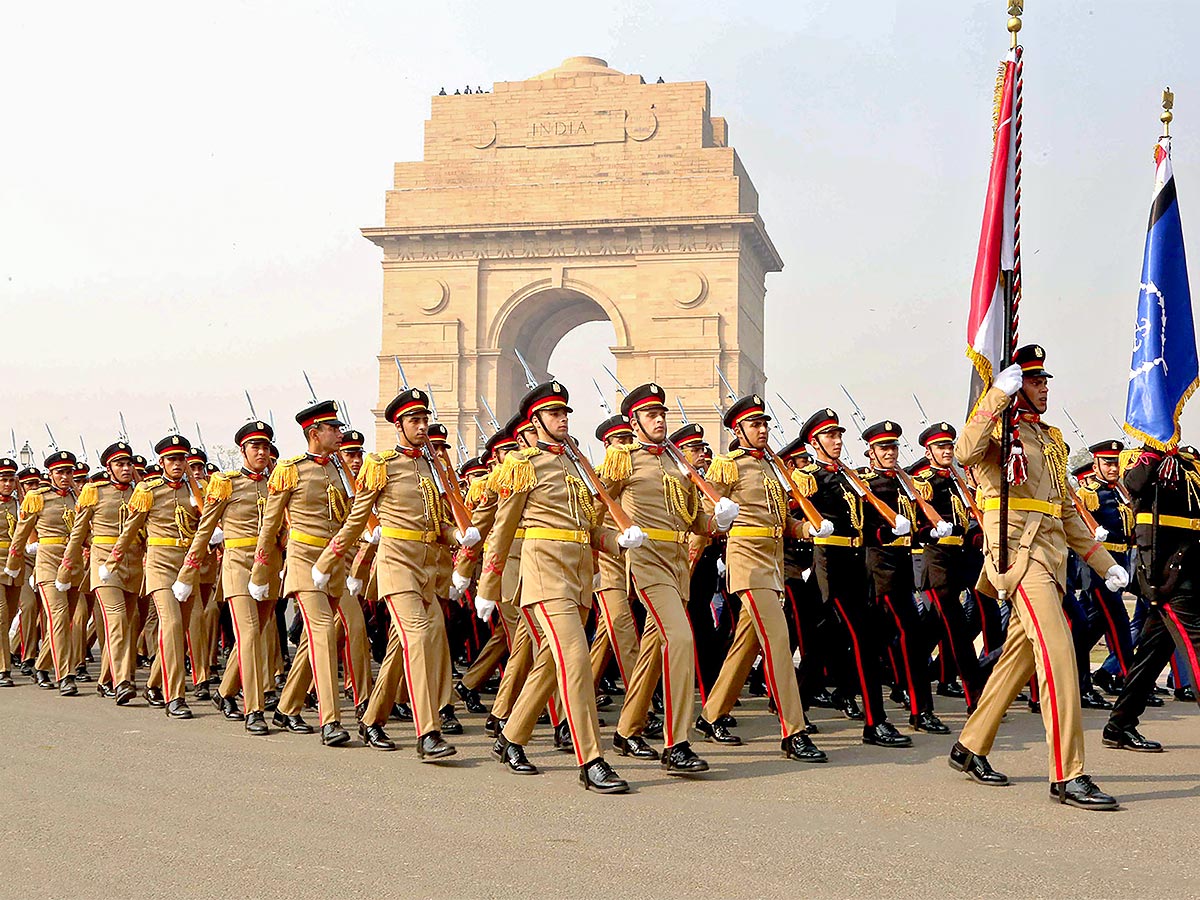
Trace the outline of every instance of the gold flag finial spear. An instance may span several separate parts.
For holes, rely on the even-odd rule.
[[[1023,15],[1024,0],[1010,0],[1008,7],[1008,12],[1009,18],[1007,24],[1007,28],[1011,37],[1011,48],[1016,49],[1018,41],[1018,34],[1022,27],[1022,21],[1020,17]]]
[[[1162,96],[1162,107],[1163,111],[1160,116],[1160,121],[1163,123],[1164,129],[1163,137],[1169,137],[1169,131],[1170,125],[1173,120],[1173,113],[1174,95],[1169,86],[1164,89]]]

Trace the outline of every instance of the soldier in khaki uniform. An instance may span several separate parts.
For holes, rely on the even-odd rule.
[[[463,735],[463,726],[456,716],[454,702],[456,694],[453,684],[453,671],[450,661],[449,636],[447,632],[445,659],[446,670],[444,679],[438,679],[444,686],[439,709],[440,729],[443,734],[454,735]],[[444,616],[448,611],[449,599],[453,589],[454,558],[452,548],[438,543],[432,548],[436,554],[434,593],[442,606]],[[448,430],[444,424],[433,422],[428,425],[428,441],[430,449],[443,460],[445,471],[453,473],[453,465],[450,460]],[[444,514],[449,516],[448,501],[443,497]]]
[[[236,663],[231,659],[213,702],[227,719],[242,720],[235,697],[240,686],[245,696],[245,729],[252,735],[266,735],[269,730],[265,720],[265,689],[268,672],[264,633],[274,628],[275,598],[270,594],[260,602],[250,596],[248,585],[268,497],[266,476],[273,430],[269,424],[253,420],[242,426],[234,436],[245,460],[241,469],[211,475],[206,486],[204,511],[171,591],[179,602],[186,602],[196,586],[212,547],[223,543],[224,551],[221,566],[223,593],[234,626]],[[274,574],[269,583],[276,584],[283,565],[282,555],[276,544],[273,548]]]
[[[87,657],[93,642],[100,636],[101,667],[97,690],[103,696],[112,697],[111,690],[105,691],[104,687],[111,677],[103,644],[103,627],[97,632],[96,624],[100,619],[100,615],[94,611],[95,598],[92,590],[90,573],[85,567],[83,576],[76,588],[80,599],[74,607],[71,627],[72,643],[72,658],[77,661],[74,674],[77,682],[91,682],[92,678],[87,667]],[[87,463],[81,460],[75,463],[73,474],[73,489],[77,497],[89,482],[90,469]]]
[[[217,635],[219,612],[217,595],[220,572],[219,541],[209,547],[199,566],[196,589],[191,596],[193,607],[186,634],[194,696],[197,701],[211,700],[210,681],[214,642]],[[207,465],[208,457],[203,448],[193,447],[188,454],[186,460],[193,479],[202,492],[206,490],[208,481]]]
[[[154,445],[164,474],[141,481],[128,501],[129,512],[118,538],[98,572],[99,584],[107,585],[119,572],[128,555],[137,555],[139,534],[144,527],[146,534],[145,589],[152,599],[158,618],[158,653],[147,684],[146,699],[153,707],[160,704],[156,691],[161,683],[167,716],[178,719],[190,719],[193,715],[184,698],[186,638],[189,621],[193,611],[191,601],[178,602],[171,589],[199,521],[200,511],[188,479],[186,457],[191,448],[190,441],[182,435],[171,434]]]
[[[380,519],[381,533],[376,568],[380,595],[390,607],[393,635],[359,731],[368,745],[381,750],[396,749],[383,727],[393,707],[401,669],[407,682],[418,739],[417,752],[422,760],[433,761],[454,755],[458,751],[441,737],[439,706],[449,690],[450,671],[443,613],[435,592],[437,543],[451,543],[457,537],[467,546],[479,541],[478,530],[468,529],[467,535],[455,535],[452,524],[446,520],[436,477],[422,449],[428,438],[429,418],[428,396],[420,389],[406,389],[388,404],[384,417],[397,427],[397,449],[367,455],[359,477],[350,516],[314,565],[314,577],[324,577],[355,546],[374,508]]]
[[[9,667],[12,654],[9,633],[12,624],[19,611],[21,592],[24,581],[19,572],[14,575],[0,574],[0,655],[0,687],[14,687]],[[18,466],[15,460],[6,457],[0,459],[0,551],[7,556],[18,521],[19,505],[16,494],[18,482],[17,477]]]
[[[782,731],[781,748],[786,758],[809,762],[827,762],[827,756],[809,739],[792,661],[790,639],[783,611],[783,537],[786,532],[796,538],[811,538],[809,522],[799,523],[788,515],[789,486],[780,481],[780,474],[766,455],[771,420],[760,395],[750,395],[736,400],[723,417],[723,423],[739,441],[739,449],[713,459],[706,476],[718,493],[735,503],[739,523],[729,528],[726,556],[728,590],[737,593],[742,603],[731,648],[697,722],[697,729],[707,738],[737,745],[742,741],[725,730],[718,734],[714,724],[729,714],[745,682],[752,661],[761,646],[768,689],[775,703]]]
[[[339,607],[339,614],[343,636],[343,654],[345,677],[356,711],[360,716],[364,711],[373,686],[371,647],[362,601],[367,578],[352,577],[348,572],[346,593]],[[338,455],[348,481],[352,484],[360,472],[364,459],[365,436],[357,430],[346,430],[341,438]],[[369,527],[360,538],[358,546],[359,550],[373,542],[377,544],[379,539]]]
[[[598,513],[590,486],[563,442],[569,441],[567,392],[558,382],[537,385],[522,401],[521,414],[537,429],[537,446],[509,455],[495,480],[500,499],[478,590],[479,600],[488,604],[501,594],[501,582],[510,546],[519,528],[525,529],[520,566],[522,611],[530,611],[547,637],[512,712],[493,750],[513,773],[536,774],[523,749],[556,683],[563,701],[583,786],[605,793],[623,793],[629,789],[603,758],[599,743],[597,713],[584,625],[592,599],[592,547],[611,554],[641,545],[645,535],[634,525],[619,536],[597,525]]]
[[[46,672],[37,673],[35,662],[38,652],[39,637],[42,633],[42,616],[39,598],[33,585],[34,579],[35,557],[26,553],[24,570],[16,580],[21,584],[20,611],[20,653],[22,660],[21,674],[34,677],[41,687],[52,687],[53,683]],[[41,471],[31,466],[20,470],[17,474],[20,494],[22,498],[40,487]],[[9,547],[3,552],[6,559]],[[12,528],[15,534],[15,523]]]
[[[74,455],[68,451],[57,451],[46,460],[52,486],[28,491],[22,503],[20,518],[12,538],[4,574],[13,579],[23,571],[26,551],[36,533],[36,556],[34,577],[46,617],[46,634],[49,639],[39,654],[37,664],[39,686],[50,686],[46,666],[53,665],[61,694],[66,697],[78,694],[74,673],[78,661],[73,656],[75,645],[71,638],[71,623],[78,600],[78,586],[82,576],[78,576],[61,591],[56,584],[56,577],[74,521],[76,501],[73,484]]]
[[[1045,351],[1038,345],[1028,345],[1015,352],[1013,365],[1000,372],[958,437],[954,453],[961,464],[974,467],[986,543],[984,575],[990,584],[1007,593],[1013,605],[1005,646],[975,710],[950,754],[950,766],[987,785],[1005,785],[1008,779],[991,768],[986,758],[1006,710],[1036,670],[1049,752],[1050,795],[1062,802],[1088,809],[1113,809],[1117,800],[1101,791],[1084,772],[1084,751],[1079,688],[1072,636],[1062,607],[1068,546],[1104,578],[1111,591],[1128,585],[1128,577],[1078,517],[1067,496],[1067,448],[1058,429],[1043,424],[1040,418],[1047,406],[1049,373],[1044,368]],[[1001,415],[1016,395],[1016,415],[1028,478],[1009,487],[1008,571],[998,572],[998,545],[1001,479],[1005,477],[1006,460],[1000,459]]]
[[[107,446],[101,455],[101,463],[109,473],[104,480],[90,483],[80,492],[74,526],[56,577],[59,585],[71,583],[85,567],[85,543],[90,546],[89,572],[96,596],[96,608],[100,614],[104,629],[103,647],[117,705],[127,705],[136,695],[136,634],[134,630],[138,599],[144,577],[140,535],[134,537],[135,544],[120,564],[111,571],[107,581],[101,581],[99,571],[110,548],[116,545],[130,512],[134,474],[132,450],[123,440]],[[100,686],[106,682],[102,668]]]
[[[338,418],[337,403],[320,400],[295,415],[309,445],[307,454],[279,461],[268,482],[269,495],[258,540],[248,590],[256,601],[266,600],[277,571],[273,567],[276,539],[286,520],[288,526],[287,559],[284,595],[294,596],[304,623],[303,635],[273,720],[277,725],[295,733],[313,732],[300,715],[310,677],[315,682],[323,745],[340,747],[351,739],[341,724],[337,671],[339,608],[345,585],[344,566],[339,561],[317,581],[314,564],[347,517],[350,500],[332,456],[339,448],[343,424]]]

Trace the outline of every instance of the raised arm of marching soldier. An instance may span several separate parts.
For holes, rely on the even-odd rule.
[[[284,525],[288,504],[295,487],[289,487],[273,477],[269,485],[269,491],[255,553],[254,562],[249,581],[249,590],[254,599],[260,600],[266,597],[272,575],[270,568],[272,548],[275,544],[280,531]]]

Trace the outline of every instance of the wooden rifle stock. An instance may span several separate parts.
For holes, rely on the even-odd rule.
[[[458,531],[463,535],[471,526],[471,518],[460,491],[456,474],[448,473],[449,466],[447,460],[443,455],[445,451],[433,448],[427,441],[423,448],[427,459],[438,475],[442,485],[444,495],[449,505]]]
[[[889,526],[894,528],[899,514],[893,510],[872,491],[862,479],[856,470],[838,460],[836,464],[839,469],[852,484],[856,486],[861,496],[875,508]]]
[[[1077,513],[1086,526],[1095,534],[1096,530],[1100,527],[1098,523],[1092,514],[1081,501],[1075,490],[1068,481],[1066,485],[1068,495]]]
[[[933,505],[921,495],[909,473],[897,465],[896,471],[897,477],[901,482],[912,500],[916,503],[930,524],[936,526],[944,519]]]
[[[786,486],[792,499],[801,510],[810,527],[814,531],[820,527],[823,517],[812,502],[802,494],[788,473],[788,469],[778,455],[768,444],[765,448],[766,453],[773,463],[779,474],[786,482]]]

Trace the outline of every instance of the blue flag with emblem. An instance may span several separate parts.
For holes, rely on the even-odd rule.
[[[1167,450],[1179,444],[1180,418],[1184,405],[1198,384],[1198,358],[1181,222],[1171,164],[1169,137],[1162,137],[1155,149],[1156,179],[1144,255],[1128,389],[1124,429],[1129,435],[1157,449]]]

